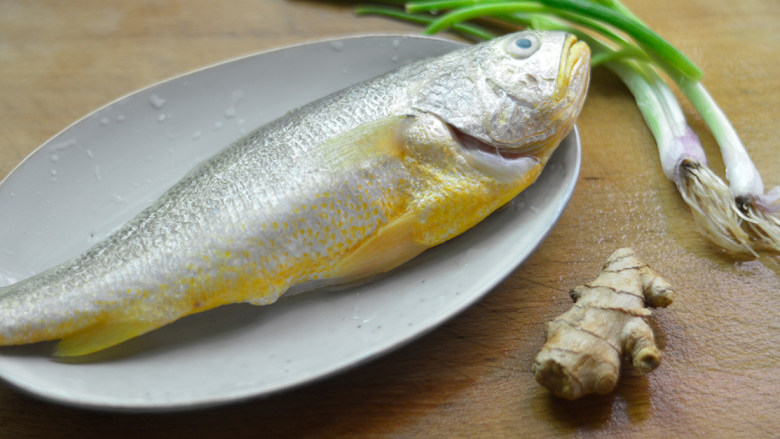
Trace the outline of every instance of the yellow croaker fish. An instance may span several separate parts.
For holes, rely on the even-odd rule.
[[[394,268],[426,250],[466,231],[517,195],[537,178],[552,152],[571,129],[583,103],[589,79],[589,52],[587,46],[566,33],[525,31],[415,63],[308,104],[256,130],[198,166],[159,199],[109,238],[72,260],[0,290],[0,346],[61,339],[55,354],[69,356],[92,353],[155,329],[187,315],[231,303],[271,304],[291,288],[297,291],[359,280]]]

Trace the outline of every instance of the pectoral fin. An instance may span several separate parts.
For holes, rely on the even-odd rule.
[[[331,273],[331,277],[351,281],[388,271],[411,259],[428,248],[412,239],[414,228],[418,221],[417,212],[409,212],[382,227],[371,237],[364,242],[338,263]]]
[[[410,125],[414,120],[414,116],[392,116],[362,124],[329,140],[318,148],[323,160],[327,162],[338,163],[347,168],[353,168],[362,164],[371,163],[382,157],[391,157],[398,158],[404,154],[404,140]]]
[[[156,322],[133,320],[120,320],[116,321],[105,321],[89,327],[63,338],[56,346],[55,356],[72,357],[90,354],[110,347],[160,327],[162,323]]]

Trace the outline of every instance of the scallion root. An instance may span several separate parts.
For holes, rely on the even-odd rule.
[[[747,230],[755,247],[759,249],[768,250],[772,250],[776,252],[780,252],[780,219],[775,215],[776,211],[762,200],[755,198],[746,200],[738,197],[736,202],[744,217],[743,227]]]
[[[764,184],[758,171],[732,124],[701,82],[691,82],[681,78],[677,84],[705,121],[720,147],[726,170],[726,175],[735,205],[743,220],[742,227],[750,237],[752,248],[780,252],[780,218],[776,217],[779,206],[771,207],[780,197],[780,189],[776,188],[764,195]]]
[[[755,256],[754,241],[750,234],[743,227],[743,223],[749,219],[738,208],[729,187],[712,171],[706,165],[686,159],[681,165],[681,171],[676,181],[678,189],[685,202],[689,205],[696,224],[700,232],[716,244],[728,250],[739,253],[749,252]]]

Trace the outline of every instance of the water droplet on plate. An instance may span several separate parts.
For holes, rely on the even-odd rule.
[[[244,95],[244,92],[240,89],[232,91],[231,104],[225,111],[224,114],[226,118],[231,118],[236,116],[237,112],[236,105],[240,102]]]
[[[71,148],[77,145],[77,143],[75,139],[69,139],[67,141],[55,144],[49,149],[52,151],[63,151]]]
[[[338,52],[342,51],[344,48],[344,42],[342,41],[331,41],[330,44],[331,49]]]
[[[158,110],[162,108],[165,104],[167,102],[166,99],[162,98],[155,94],[150,95],[150,103],[154,108]]]

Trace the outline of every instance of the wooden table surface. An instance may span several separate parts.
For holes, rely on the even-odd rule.
[[[276,437],[719,437],[779,437],[780,425],[780,257],[773,255],[739,258],[725,254],[701,238],[673,185],[662,175],[652,139],[626,89],[610,73],[597,68],[579,125],[584,148],[582,171],[572,201],[552,233],[523,265],[485,298],[438,329],[399,350],[331,378],[267,398],[195,412],[155,414],[129,414],[96,412],[45,403],[0,383],[0,437]],[[149,84],[218,61],[295,42],[374,31],[416,33],[420,28],[383,19],[354,17],[351,4],[296,0],[230,1],[79,1],[0,0],[0,178],[50,136],[90,111],[118,97]],[[654,313],[651,322],[665,359],[657,370],[645,377],[624,375],[614,394],[571,402],[557,400],[533,381],[531,361],[543,342],[544,323],[570,307],[568,289],[594,278],[609,253],[629,245],[679,290],[674,305]],[[776,0],[624,0],[648,24],[688,54],[705,72],[704,82],[736,126],[769,187],[780,184],[780,113],[780,3]],[[722,176],[723,166],[714,143],[700,119],[685,108],[709,155],[711,167]]]

